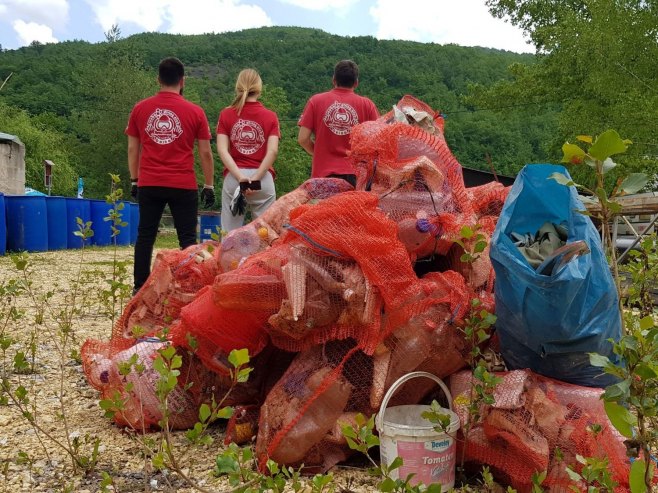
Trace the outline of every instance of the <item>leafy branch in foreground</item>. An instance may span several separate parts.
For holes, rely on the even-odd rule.
[[[129,299],[132,289],[127,268],[129,264],[128,260],[119,261],[118,256],[118,249],[117,240],[122,228],[126,228],[129,223],[123,220],[124,205],[123,198],[123,191],[119,186],[121,181],[119,175],[110,174],[111,182],[110,192],[106,197],[106,202],[112,206],[108,211],[108,215],[102,219],[110,223],[111,239],[113,248],[112,273],[105,281],[107,287],[101,291],[100,295],[105,314],[109,317],[113,327],[117,317],[123,310],[125,302]]]
[[[581,146],[567,142],[562,147],[563,155],[562,162],[571,165],[579,165],[584,164],[593,170],[595,177],[595,185],[593,189],[577,183],[562,173],[553,173],[550,178],[565,186],[574,186],[586,194],[580,198],[590,208],[578,212],[596,219],[601,225],[602,238],[608,252],[618,293],[621,298],[621,287],[617,263],[616,247],[612,242],[611,222],[614,217],[622,212],[622,206],[617,199],[625,195],[636,193],[645,187],[648,182],[648,177],[642,173],[631,173],[625,178],[618,179],[609,194],[606,185],[606,175],[618,165],[610,157],[625,152],[632,143],[629,139],[622,139],[615,130],[607,130],[595,138],[587,135],[579,135],[576,140],[588,147],[585,151]]]
[[[99,457],[100,439],[86,434],[83,438],[76,432],[72,432],[67,414],[70,404],[65,387],[65,378],[67,374],[71,344],[75,342],[74,320],[78,312],[76,302],[80,289],[84,255],[84,247],[81,251],[76,275],[69,296],[68,303],[61,307],[53,307],[50,302],[54,292],[50,291],[43,294],[37,290],[32,280],[33,261],[28,254],[23,253],[10,257],[19,276],[2,284],[0,290],[8,297],[2,301],[0,344],[2,359],[0,394],[0,406],[11,406],[33,429],[49,461],[52,452],[45,442],[49,442],[69,455],[74,472],[81,470],[87,474],[95,470]],[[58,387],[55,393],[58,405],[57,417],[61,424],[55,431],[41,423],[37,402],[39,394],[35,387],[35,380],[31,377],[28,382],[23,376],[35,374],[36,350],[40,332],[45,333],[58,358]],[[7,359],[10,348],[17,342],[6,335],[8,322],[17,322],[26,316],[27,310],[17,308],[17,301],[20,296],[26,297],[32,304],[34,324],[28,345],[28,352],[16,349],[10,364]],[[78,218],[78,230],[74,233],[85,241],[93,235],[89,224]],[[11,378],[12,374],[16,377],[16,382]]]
[[[382,478],[377,485],[379,491],[399,493],[418,493],[422,491],[429,493],[441,493],[441,484],[433,484],[426,486],[421,484],[411,485],[413,474],[409,475],[404,479],[394,478],[392,474],[404,464],[402,458],[396,456],[390,464],[378,464],[369,453],[370,449],[380,445],[379,437],[374,434],[375,422],[375,414],[368,419],[361,412],[355,416],[355,424],[344,425],[341,429],[350,449],[357,451],[365,455],[373,467],[368,470],[371,475]]]
[[[492,328],[497,320],[496,316],[482,306],[482,301],[478,298],[474,298],[470,301],[469,312],[460,329],[466,341],[469,350],[465,357],[466,362],[471,369],[470,390],[466,408],[468,415],[467,422],[462,425],[463,440],[468,440],[471,431],[481,419],[480,413],[484,405],[491,405],[495,403],[494,394],[495,388],[503,379],[488,371],[485,359],[481,349],[484,343],[490,339]],[[457,244],[461,246],[464,252],[460,257],[460,261],[467,264],[470,272],[474,269],[474,264],[484,252],[487,246],[486,237],[480,232],[481,226],[476,224],[473,228],[464,226],[460,233],[461,239],[456,240]],[[461,454],[459,470],[464,482],[464,468],[466,447],[464,446]],[[445,417],[434,414],[433,418],[445,421]]]
[[[658,325],[656,321],[656,311],[650,291],[658,277],[658,252],[655,233],[641,241],[638,250],[630,252],[630,261],[620,268],[630,275],[630,285],[626,293],[625,303],[628,308],[624,313],[626,333],[618,342],[613,341],[613,350],[620,360],[618,365],[613,364],[608,358],[597,354],[590,354],[590,362],[595,366],[601,367],[605,372],[618,378],[619,382],[606,388],[603,397],[605,410],[611,423],[626,439],[627,455],[634,459],[631,467],[629,481],[632,493],[637,493],[651,490],[655,474],[655,464],[651,454],[658,446],[658,354]]]

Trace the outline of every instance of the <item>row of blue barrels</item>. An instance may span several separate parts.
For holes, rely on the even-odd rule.
[[[219,236],[219,232],[221,227],[220,213],[212,211],[201,211],[199,214],[199,238],[201,242],[213,239],[212,236],[215,235]]]
[[[119,235],[112,237],[111,222],[106,220],[113,205],[101,200],[97,200],[43,196],[6,196],[0,193],[0,255],[4,255],[7,251],[43,251],[82,247],[82,238],[74,234],[78,230],[77,217],[86,222],[91,220],[94,233],[88,244],[99,246],[108,246],[115,242],[119,245],[135,244],[139,218],[139,204],[124,202],[124,207],[120,212],[123,220],[128,226],[119,228]],[[201,241],[212,240],[212,235],[217,234],[221,226],[220,217],[217,212],[200,212],[199,236]]]
[[[35,196],[0,195],[0,237],[0,255],[4,255],[6,250],[13,251],[43,251],[82,247],[83,242],[81,237],[74,234],[80,230],[76,219],[81,218],[84,222],[91,221],[94,234],[88,241],[89,245],[106,246],[111,244],[124,245],[135,244],[139,217],[138,204],[123,201],[124,207],[120,212],[123,220],[128,226],[119,228],[119,234],[112,238],[111,221],[104,220],[114,206],[104,201],[62,197]]]

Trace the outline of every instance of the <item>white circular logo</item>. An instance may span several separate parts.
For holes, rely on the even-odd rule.
[[[332,132],[337,135],[345,135],[350,133],[352,127],[359,123],[357,114],[354,108],[348,104],[335,101],[332,105],[328,107],[323,118],[323,121]]]
[[[164,145],[171,143],[179,137],[183,132],[182,126],[178,117],[172,110],[157,108],[151,115],[148,120],[146,128],[146,132],[152,140],[158,144]]]
[[[230,138],[231,142],[239,152],[245,155],[250,155],[255,153],[262,147],[265,142],[264,132],[262,128],[257,122],[248,120],[239,119],[233,126],[231,130],[231,134]]]

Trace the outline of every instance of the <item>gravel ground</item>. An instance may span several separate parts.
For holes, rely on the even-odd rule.
[[[100,293],[106,286],[105,280],[110,276],[115,253],[112,248],[91,248],[83,250],[72,250],[29,254],[31,290],[36,298],[49,297],[45,304],[25,294],[18,297],[16,306],[25,313],[19,320],[7,322],[4,316],[8,296],[0,298],[0,336],[12,339],[13,343],[2,355],[2,374],[14,392],[20,384],[26,389],[31,412],[42,431],[36,431],[13,403],[0,407],[0,492],[88,492],[101,491],[102,474],[107,473],[114,481],[108,491],[192,491],[177,477],[154,471],[142,455],[139,440],[131,436],[104,417],[99,405],[99,393],[88,385],[76,356],[82,343],[89,338],[105,340],[111,335],[112,320],[104,311]],[[225,481],[213,477],[211,472],[223,438],[222,428],[211,429],[215,444],[186,451],[182,432],[172,434],[181,463],[186,465],[185,473],[193,478],[208,491],[224,491],[229,489]],[[333,471],[338,489],[347,492],[364,492],[376,489],[362,467],[340,467]],[[54,442],[66,443],[76,440],[80,443],[79,454],[90,456],[94,441],[98,440],[98,464],[95,472],[87,475],[74,471],[70,457]],[[9,256],[0,257],[0,286],[20,276]],[[61,342],[61,325],[56,322],[72,306],[78,307],[72,318],[69,343],[63,346]],[[19,374],[13,371],[12,362],[17,351],[22,351],[28,357],[29,369]],[[125,247],[117,250],[117,260],[131,261],[133,249]],[[128,282],[132,284],[132,266],[128,265]],[[147,438],[157,438],[159,434],[151,434]]]

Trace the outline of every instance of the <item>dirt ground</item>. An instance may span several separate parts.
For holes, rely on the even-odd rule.
[[[0,320],[0,336],[13,339],[13,344],[2,353],[2,374],[14,392],[20,384],[26,389],[31,412],[43,432],[36,431],[11,401],[8,406],[0,406],[0,492],[49,492],[70,491],[79,493],[101,491],[102,472],[108,473],[114,484],[106,491],[193,491],[173,475],[154,472],[142,455],[138,441],[104,417],[99,405],[99,393],[88,385],[76,355],[84,341],[89,338],[105,340],[110,337],[112,321],[103,311],[100,294],[111,271],[114,252],[110,247],[29,254],[31,289],[36,296],[50,296],[42,314],[36,307],[40,304],[27,295],[20,295],[16,306],[25,312],[21,319],[5,324],[5,319]],[[173,433],[185,472],[208,491],[229,491],[226,480],[213,477],[212,470],[223,439],[222,427],[215,427],[211,431],[215,444],[186,451],[182,432]],[[80,454],[91,455],[94,440],[99,439],[98,464],[95,473],[85,476],[74,472],[70,458],[53,440],[62,442],[73,441],[76,437],[80,443]],[[343,466],[333,470],[339,490],[357,492],[375,491],[376,487],[363,468]],[[74,305],[78,307],[71,329],[72,342],[66,347],[61,347],[57,320],[63,309],[71,306],[78,275],[80,288]],[[0,257],[0,286],[20,276],[9,256]],[[29,369],[18,374],[12,370],[12,362],[17,351],[24,351],[29,363]],[[132,259],[132,248],[117,249],[117,260]],[[127,282],[132,283],[132,268],[130,264]],[[1,308],[9,298],[5,297],[0,303]]]

